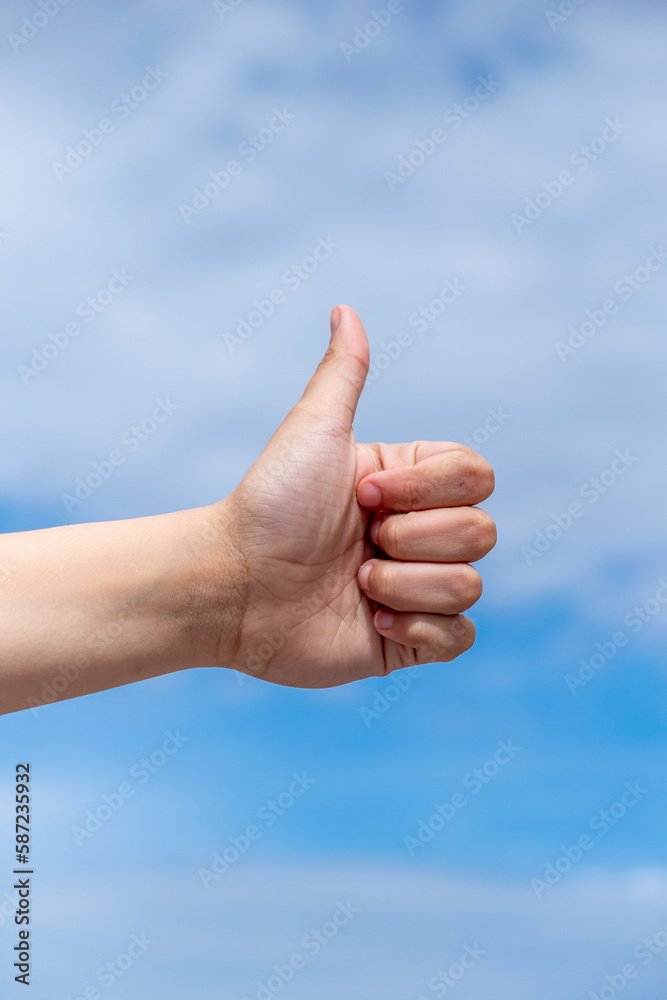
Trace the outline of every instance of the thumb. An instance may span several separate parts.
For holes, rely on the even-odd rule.
[[[335,430],[343,432],[349,430],[354,418],[358,402],[366,380],[369,366],[369,347],[367,335],[361,320],[352,308],[344,305],[338,305],[331,312],[331,339],[326,353],[306,387],[298,406],[301,413],[310,411],[309,417],[320,425],[326,423]]]

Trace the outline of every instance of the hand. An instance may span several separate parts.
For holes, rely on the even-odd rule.
[[[354,310],[341,305],[332,312],[332,342],[298,404],[292,409],[240,484],[216,508],[241,569],[238,585],[241,612],[231,630],[227,613],[220,631],[215,662],[279,684],[309,688],[332,686],[418,664],[452,660],[474,644],[474,624],[460,614],[477,601],[483,589],[478,572],[468,564],[483,557],[496,543],[493,519],[474,505],[489,497],[494,487],[493,470],[482,457],[460,444],[421,441],[410,444],[355,444],[352,423],[370,363],[366,333]]]
[[[492,519],[473,505],[487,497],[494,487],[490,465],[469,449],[451,443],[355,444],[352,423],[369,365],[368,341],[357,315],[345,306],[333,310],[331,345],[304,393],[236,489],[218,504],[121,521],[83,523],[0,535],[0,635],[0,713],[30,708],[38,712],[50,702],[84,695],[181,669],[214,665],[232,667],[276,683],[306,687],[331,686],[425,662],[450,660],[471,646],[475,636],[471,621],[459,615],[480,597],[481,581],[469,563],[482,557],[496,542]]]

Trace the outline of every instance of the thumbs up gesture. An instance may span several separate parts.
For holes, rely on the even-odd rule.
[[[240,484],[216,506],[237,565],[234,587],[236,616],[225,615],[217,643],[216,662],[278,684],[301,687],[329,687],[423,663],[450,661],[471,647],[476,633],[472,622],[461,614],[478,600],[483,590],[479,573],[469,564],[488,554],[497,539],[493,520],[475,505],[489,497],[495,485],[492,467],[474,451],[456,443],[419,441],[405,444],[356,443],[352,425],[369,366],[369,345],[362,323],[351,307],[337,306],[331,314],[331,344],[305,390]]]

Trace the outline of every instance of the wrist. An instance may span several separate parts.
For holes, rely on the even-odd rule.
[[[183,565],[184,578],[180,581],[177,589],[188,595],[188,606],[185,618],[185,632],[189,650],[187,667],[237,667],[243,640],[247,600],[248,583],[243,555],[234,539],[230,502],[227,498],[214,504],[181,513],[192,517],[191,523],[186,523],[184,543],[186,554]]]

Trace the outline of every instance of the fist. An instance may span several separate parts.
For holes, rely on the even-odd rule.
[[[369,343],[359,317],[350,307],[338,306],[332,313],[332,335],[328,350],[303,393],[237,488],[215,508],[238,567],[234,586],[239,612],[231,626],[228,614],[219,630],[217,662],[282,685],[323,688],[432,661],[449,661],[473,645],[475,626],[461,614],[481,596],[481,578],[472,565],[495,545],[496,529],[490,517],[476,506],[494,490],[493,470],[480,455],[456,443],[420,441],[408,444],[356,443],[352,423],[369,367]]]

